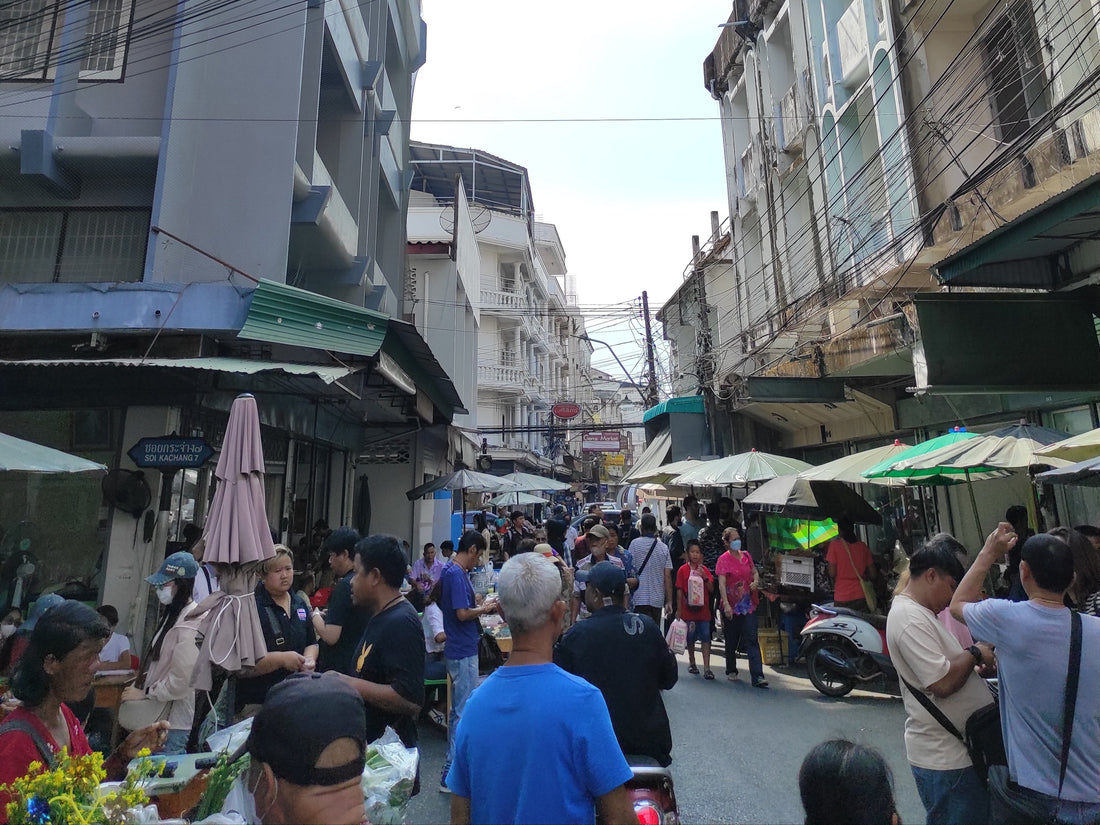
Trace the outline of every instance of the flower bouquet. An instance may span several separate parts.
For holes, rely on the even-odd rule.
[[[147,778],[158,770],[148,758],[149,750],[142,751],[139,759],[128,772],[124,781],[109,790],[101,789],[100,784],[106,777],[102,754],[97,752],[84,756],[71,756],[64,749],[57,756],[56,767],[48,771],[39,761],[31,763],[28,774],[2,789],[11,794],[11,800],[5,808],[10,825],[126,825],[149,802],[143,786]]]

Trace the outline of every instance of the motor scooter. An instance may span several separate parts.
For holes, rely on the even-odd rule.
[[[634,775],[626,784],[633,808],[638,819],[639,825],[679,825],[680,821],[672,776],[668,768],[660,766],[656,761],[647,757],[627,755],[627,761]]]
[[[898,673],[891,662],[886,641],[886,617],[861,612],[829,604],[815,605],[811,606],[809,619],[801,632],[804,654],[810,681],[819,692],[830,697],[841,697],[853,690],[857,684],[874,680],[880,677],[896,681]]]

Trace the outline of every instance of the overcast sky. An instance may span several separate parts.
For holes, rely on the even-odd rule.
[[[652,0],[423,0],[423,14],[428,26],[427,62],[418,74],[414,96],[412,138],[485,151],[528,168],[536,216],[557,226],[584,308],[636,299],[646,289],[653,314],[680,284],[691,254],[691,235],[710,236],[709,212],[728,215],[717,104],[703,87],[702,62],[716,42],[731,8],[729,0],[686,0],[677,4]],[[639,378],[643,367],[638,344],[642,323],[604,317],[589,319],[591,336],[613,342],[623,363]],[[592,363],[616,376],[622,373],[604,347],[596,347]]]

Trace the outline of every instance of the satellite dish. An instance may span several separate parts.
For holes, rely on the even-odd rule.
[[[470,220],[475,234],[479,234],[490,225],[492,218],[492,213],[490,209],[480,204],[470,204],[469,209]],[[449,207],[441,210],[439,221],[442,228],[447,232],[453,234],[454,230],[454,209]]]

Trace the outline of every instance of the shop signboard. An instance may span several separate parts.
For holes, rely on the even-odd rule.
[[[553,415],[560,419],[567,420],[577,417],[581,411],[581,407],[577,404],[573,402],[559,402],[552,407],[552,411]]]
[[[621,449],[620,437],[620,433],[616,431],[594,431],[585,433],[582,438],[582,450],[592,452],[618,453]]]
[[[200,437],[163,436],[142,438],[126,453],[138,468],[153,468],[167,470],[196,468],[200,467],[213,456],[214,450],[206,440]]]
[[[616,454],[609,454],[604,457],[604,462],[606,466],[625,466],[625,456],[620,453]]]

